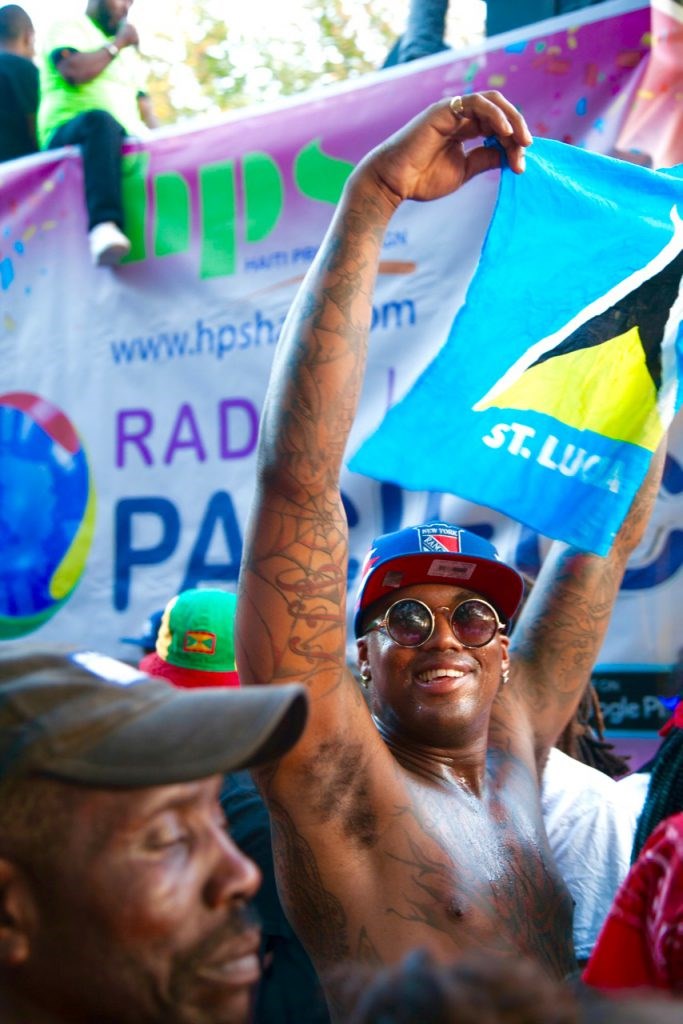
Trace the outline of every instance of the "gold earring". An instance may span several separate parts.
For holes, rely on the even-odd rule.
[[[365,672],[360,672],[360,678],[362,686],[366,689],[368,689],[368,685],[371,678],[369,674]]]
[[[509,681],[509,668],[506,667],[503,671],[502,674],[502,685],[506,685]]]

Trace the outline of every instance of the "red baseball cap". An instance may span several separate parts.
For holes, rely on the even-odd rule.
[[[387,594],[408,586],[421,583],[441,583],[462,586],[483,596],[496,608],[502,620],[509,623],[520,603],[525,588],[521,574],[501,560],[496,549],[490,542],[468,530],[443,522],[430,522],[383,535],[374,540],[364,562],[354,612],[354,629],[356,637],[362,635],[361,622],[365,608]]]

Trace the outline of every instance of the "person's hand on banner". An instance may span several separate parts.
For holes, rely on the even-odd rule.
[[[497,147],[482,144],[468,149],[464,143],[478,138],[495,137],[504,149],[510,166],[517,174],[523,172],[525,148],[532,143],[532,137],[524,119],[511,102],[496,90],[455,97],[435,103],[367,155],[359,169],[372,175],[394,206],[406,199],[425,201],[442,197],[453,192],[475,175],[500,166],[501,156]]]

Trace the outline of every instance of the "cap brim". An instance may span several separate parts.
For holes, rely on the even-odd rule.
[[[53,766],[45,765],[48,773],[67,780],[93,785],[141,787],[179,783],[259,765],[281,757],[294,745],[302,732],[307,718],[307,695],[305,687],[297,684],[258,686],[235,689],[178,690],[158,680],[147,680],[142,686],[159,688],[159,694],[135,715],[98,740],[96,744],[67,760],[61,756]]]
[[[502,562],[458,553],[459,554],[440,553],[415,553],[388,559],[378,565],[368,580],[364,590],[356,624],[356,636],[366,608],[387,595],[406,587],[419,584],[438,583],[454,585],[480,594],[492,604],[507,623],[513,616],[523,596],[524,585],[521,577],[516,570]],[[451,572],[450,567],[462,567],[462,573]],[[443,570],[436,573],[431,571],[435,563]]]

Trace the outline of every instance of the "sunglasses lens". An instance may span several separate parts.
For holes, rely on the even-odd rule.
[[[415,647],[425,642],[432,630],[433,621],[429,609],[420,602],[414,600],[406,599],[395,603],[388,612],[386,626],[389,635],[397,644],[407,647]]]
[[[480,647],[489,643],[496,633],[499,624],[494,610],[484,602],[476,599],[465,601],[456,607],[452,616],[452,626],[455,634],[463,644],[469,647]]]

